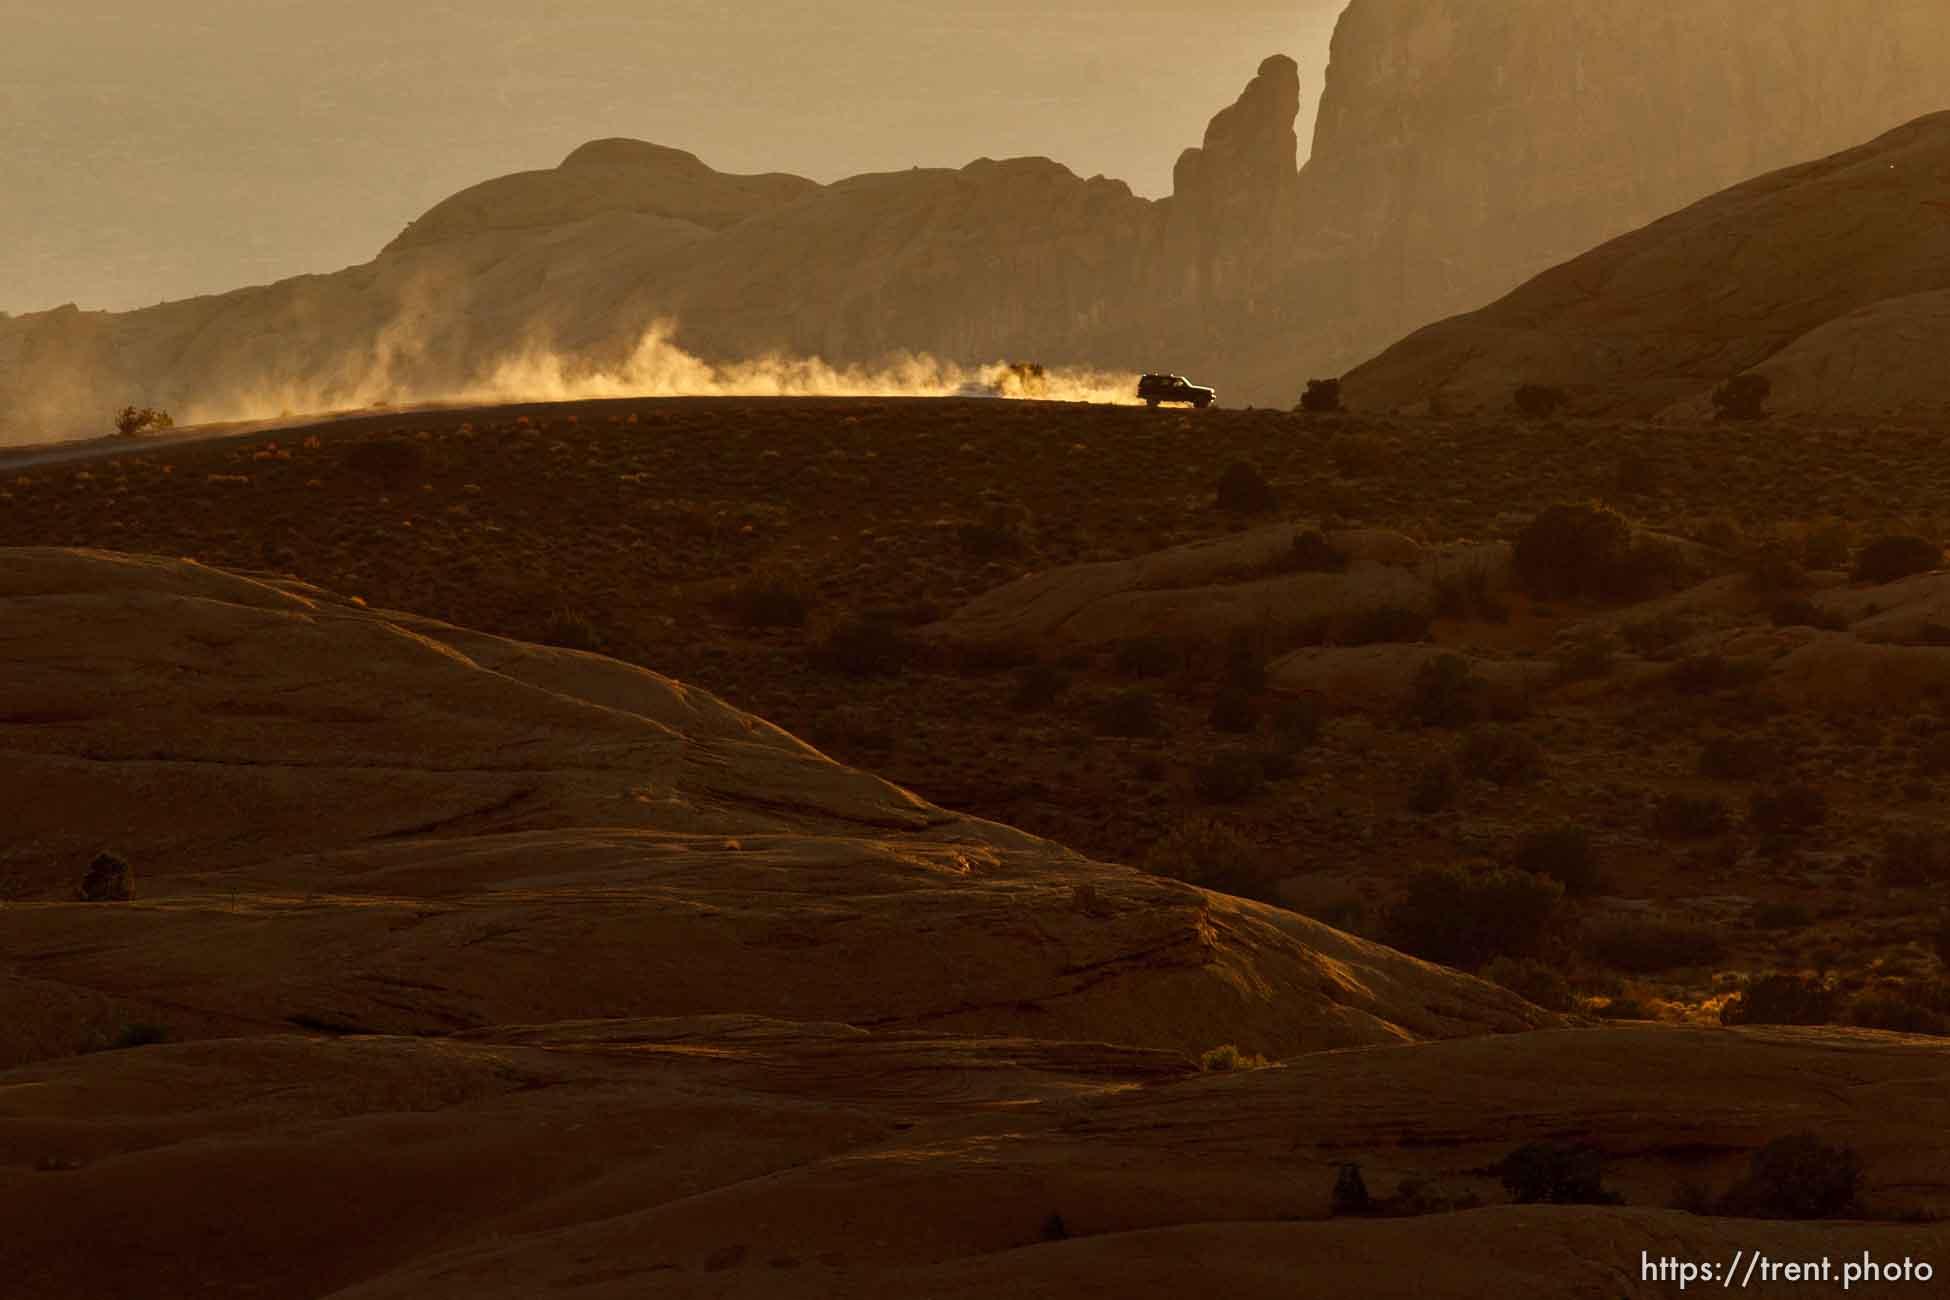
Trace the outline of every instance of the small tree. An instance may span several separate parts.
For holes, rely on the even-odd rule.
[[[1216,503],[1219,510],[1239,514],[1257,514],[1270,512],[1278,508],[1278,496],[1256,466],[1244,461],[1235,461],[1224,471],[1217,486]]]
[[[1372,1202],[1358,1162],[1347,1162],[1339,1166],[1332,1193],[1332,1212],[1337,1215],[1357,1215],[1369,1213],[1372,1208]]]
[[[1511,860],[1517,869],[1558,880],[1571,895],[1583,896],[1595,892],[1599,882],[1598,857],[1589,832],[1580,826],[1568,825],[1528,831],[1518,841]]]
[[[115,418],[116,433],[124,437],[133,437],[148,431],[161,431],[173,427],[173,419],[167,411],[147,407],[139,408],[132,405],[122,409]]]
[[[1862,1158],[1848,1143],[1826,1144],[1810,1131],[1770,1141],[1751,1156],[1749,1175],[1727,1193],[1721,1208],[1725,1213],[1787,1219],[1823,1219],[1843,1216],[1855,1210],[1866,1175]]]
[[[1633,548],[1633,530],[1624,516],[1597,504],[1564,504],[1553,505],[1536,516],[1517,538],[1512,561],[1520,578],[1533,594],[1549,598],[1597,597],[1616,594]]]
[[[1495,1168],[1501,1182],[1517,1203],[1598,1205],[1619,1204],[1622,1198],[1603,1188],[1603,1155],[1594,1146],[1543,1141],[1529,1143],[1510,1152]]]
[[[1920,536],[1897,535],[1880,537],[1866,544],[1856,558],[1851,577],[1856,581],[1881,584],[1932,571],[1942,563],[1942,546]]]
[[[135,895],[135,882],[133,869],[127,861],[112,852],[104,851],[96,855],[77,891],[77,898],[82,901],[131,901]]]
[[[1389,943],[1424,959],[1472,969],[1498,955],[1534,956],[1542,949],[1556,919],[1564,892],[1560,882],[1507,868],[1465,868],[1449,865],[1416,867],[1409,875],[1404,895],[1388,912],[1385,925]]]
[[[1271,874],[1265,852],[1233,827],[1209,818],[1190,818],[1152,845],[1141,861],[1144,871],[1227,893],[1254,886]]]
[[[1825,1025],[1833,1020],[1838,998],[1836,991],[1823,982],[1794,975],[1777,973],[1749,982],[1721,1007],[1720,1019],[1723,1024]]]
[[[1474,672],[1470,662],[1461,654],[1443,654],[1424,662],[1413,678],[1407,712],[1419,724],[1429,727],[1463,727],[1484,721],[1489,715],[1488,682]]]
[[[1717,419],[1750,421],[1764,419],[1766,415],[1765,404],[1771,393],[1771,382],[1766,376],[1750,372],[1734,376],[1718,387],[1712,394]]]
[[[1524,384],[1515,389],[1514,404],[1519,413],[1529,418],[1547,418],[1554,415],[1566,405],[1568,397],[1563,388],[1534,384]]]
[[[1335,412],[1342,410],[1341,383],[1340,378],[1310,379],[1300,402],[1301,410],[1311,413]]]

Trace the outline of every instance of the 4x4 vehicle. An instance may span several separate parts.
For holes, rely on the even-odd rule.
[[[1155,409],[1161,402],[1184,402],[1202,409],[1216,401],[1216,391],[1211,388],[1194,385],[1182,376],[1170,374],[1145,374],[1138,383],[1137,396]]]

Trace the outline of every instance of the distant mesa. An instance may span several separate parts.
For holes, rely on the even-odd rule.
[[[738,176],[719,174],[690,152],[633,139],[613,138],[589,142],[575,149],[553,170],[521,173],[481,183],[437,204],[386,247],[388,252],[495,231],[550,229],[617,212],[652,214],[687,222],[707,230],[721,230],[755,214],[819,188],[815,182],[781,174]]]

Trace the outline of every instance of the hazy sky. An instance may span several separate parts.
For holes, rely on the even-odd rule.
[[[35,311],[73,300],[85,308],[128,308],[363,262],[434,201],[492,175],[552,166],[586,139],[627,135],[691,150],[722,171],[788,170],[820,180],[917,165],[959,166],[979,156],[1049,155],[1083,175],[1111,174],[1151,197],[1169,192],[1171,163],[1273,52],[1293,55],[1303,68],[1302,149],[1305,153],[1333,22],[1345,0],[1087,0],[1052,17],[1046,5],[905,0],[776,0],[727,6],[691,0],[173,0],[0,0],[0,119],[10,128],[0,149],[0,311]]]

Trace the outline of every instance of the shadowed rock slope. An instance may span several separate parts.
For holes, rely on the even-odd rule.
[[[81,551],[0,552],[1,726],[11,779],[0,797],[11,836],[0,866],[22,903],[0,909],[0,942],[13,958],[0,1056],[14,1061],[87,1047],[119,1018],[193,1034],[296,1027],[425,1034],[511,1021],[735,1012],[881,1026],[1103,1040],[1193,1052],[1229,1040],[1271,1053],[1531,1027],[1547,1019],[1506,992],[1283,912],[1108,866],[1005,827],[947,813],[695,690],[598,656],[525,645],[405,615],[373,613],[314,589],[174,562]],[[135,862],[138,901],[114,906],[61,901],[103,844]]]
[[[1345,399],[1358,408],[1401,410],[1434,405],[1463,411],[1507,409],[1517,384],[1562,385],[1580,411],[1695,417],[1712,412],[1712,390],[1733,375],[1751,371],[1769,378],[1773,391],[1768,408],[1778,415],[1835,418],[1939,418],[1950,406],[1938,374],[1945,300],[1950,285],[1950,113],[1938,113],[1907,124],[1857,148],[1747,182],[1553,268],[1487,308],[1422,329],[1346,376]]]

